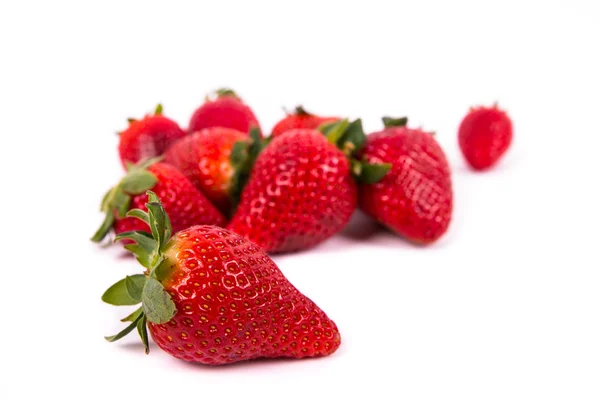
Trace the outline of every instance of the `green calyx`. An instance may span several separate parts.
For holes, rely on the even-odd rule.
[[[154,113],[154,115],[162,115],[163,113],[163,108],[162,104],[159,103],[155,108]],[[130,125],[138,121],[138,119],[134,118],[128,118],[127,121],[129,125]],[[121,132],[117,132],[118,135],[120,135],[123,133]]]
[[[167,267],[168,261],[164,252],[169,248],[172,229],[169,218],[156,194],[151,191],[146,191],[149,200],[146,205],[148,212],[136,209],[130,211],[125,215],[140,219],[150,226],[152,234],[140,231],[135,231],[123,233],[116,236],[115,240],[131,240],[136,243],[126,245],[125,248],[132,252],[138,260],[146,269],[146,273],[126,277],[113,285],[103,293],[102,300],[106,303],[117,306],[142,305],[136,310],[120,321],[131,323],[116,335],[105,337],[110,343],[122,338],[137,328],[138,333],[145,347],[146,353],[150,352],[146,322],[151,322],[157,324],[164,324],[171,320],[177,311],[173,301],[160,282],[161,270]]]
[[[147,168],[161,159],[160,157],[156,157],[141,161],[138,164],[126,163],[127,174],[121,180],[119,184],[109,190],[104,196],[101,205],[100,210],[105,213],[105,217],[101,225],[90,240],[95,242],[101,242],[111,230],[117,218],[124,218],[131,205],[132,196],[142,194],[155,186],[157,179]]]
[[[360,161],[352,158],[351,162],[353,175],[358,182],[365,184],[373,184],[379,182],[387,173],[391,168],[391,163],[384,163],[370,164],[364,160]]]
[[[366,140],[366,136],[363,130],[361,119],[357,119],[351,122],[347,119],[341,119],[343,120],[326,123],[320,126],[318,130],[322,132],[330,142],[341,150],[349,157],[353,156],[356,153],[362,148]]]
[[[329,142],[333,144],[341,150],[350,159],[353,175],[358,182],[365,183],[375,183],[381,180],[389,170],[392,164],[370,164],[365,160],[359,161],[354,157],[359,153],[366,141],[366,136],[363,130],[361,118],[351,122],[347,119],[342,120],[323,124],[318,129],[325,135]]]
[[[386,116],[385,115],[382,119],[385,128],[396,127],[402,127],[406,126],[408,122],[408,118],[406,117],[395,118]]]
[[[300,116],[308,116],[313,115],[307,111],[303,106],[299,105],[297,106],[296,106],[294,110],[294,114]]]
[[[236,92],[229,88],[221,88],[219,89],[218,89],[214,92],[218,98],[225,97],[234,97],[239,99],[239,97],[236,93]]]
[[[270,142],[270,138],[262,139],[258,128],[254,127],[249,131],[250,140],[244,140],[236,142],[233,147],[230,157],[230,161],[235,171],[232,180],[230,195],[234,210],[239,202],[243,190],[248,181],[251,172],[255,162],[259,155]]]

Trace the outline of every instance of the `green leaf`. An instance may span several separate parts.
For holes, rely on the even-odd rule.
[[[100,211],[104,212],[108,212],[110,208],[110,203],[112,196],[113,192],[116,188],[111,188],[110,190],[106,192],[102,200],[101,204]]]
[[[136,218],[141,220],[144,222],[149,225],[149,214],[140,209],[132,209],[127,212],[126,216]]]
[[[170,296],[159,281],[153,278],[148,278],[144,287],[142,295],[142,303],[143,311],[148,321],[158,324],[162,324],[170,321],[177,311],[174,303]]]
[[[144,345],[146,354],[149,354],[149,345],[148,334],[146,325],[147,319],[144,315],[142,318],[138,320],[137,325],[137,329],[140,337]]]
[[[149,218],[150,226],[152,233],[153,237],[158,244],[158,248],[161,249],[165,242],[164,238],[165,228],[165,214],[160,203],[158,202],[151,202],[146,205],[149,211]]]
[[[139,316],[143,311],[141,305],[140,307],[126,317],[120,320],[122,322],[131,322],[136,321]]]
[[[162,115],[163,111],[163,107],[161,103],[158,103],[156,107],[154,113],[154,115]]]
[[[149,202],[145,205],[148,209],[148,213],[150,225],[150,229],[152,230],[152,235],[158,244],[158,249],[162,249],[171,236],[171,223],[167,214],[156,194],[150,190],[147,191]]]
[[[311,115],[310,113],[305,110],[303,106],[299,105],[295,107],[295,115],[302,116],[306,116]]]
[[[137,325],[139,320],[143,318],[143,313],[138,316],[136,320],[134,321],[128,326],[123,330],[117,334],[113,336],[105,337],[106,341],[113,342],[118,340],[130,333],[133,329],[135,329]]]
[[[125,285],[128,293],[131,298],[138,301],[141,301],[141,296],[146,279],[144,275],[141,275],[143,278],[139,279],[133,278],[141,276],[139,275],[134,275],[133,277],[129,276],[126,276],[125,281]]]
[[[346,118],[340,121],[329,130],[326,136],[330,143],[337,145],[345,133],[349,125],[349,122]]]
[[[129,231],[118,235],[115,237],[115,241],[128,239],[137,242],[134,244],[128,244],[124,246],[126,250],[128,250],[134,254],[139,262],[145,267],[149,269],[151,268],[151,264],[154,257],[158,250],[157,243],[147,232],[141,231]]]
[[[102,296],[103,301],[109,304],[118,306],[135,305],[139,303],[142,299],[141,293],[140,295],[134,297],[128,290],[126,281],[128,278],[134,281],[132,285],[143,287],[146,280],[146,276],[142,274],[138,274],[130,277],[129,276],[112,285]],[[137,293],[133,293],[134,296]]]
[[[219,88],[221,89],[217,89],[215,92],[218,97],[227,97],[227,96],[239,98],[235,92],[231,89],[227,88]]]
[[[341,148],[343,152],[349,156],[351,156],[362,148],[366,140],[366,136],[363,129],[361,119],[357,119],[349,124],[346,129],[338,144]]]
[[[155,175],[150,172],[146,170],[140,169],[134,169],[127,174],[121,181],[119,185],[122,190],[126,193],[135,195],[144,193],[146,191],[153,188],[157,184],[157,179]]]
[[[250,127],[249,136],[251,139],[251,146],[254,147],[258,147],[260,148],[261,137],[261,133],[259,128],[255,126]]]
[[[391,127],[402,127],[407,125],[408,119],[407,117],[396,118],[390,117],[383,117],[382,119],[383,123],[386,128]]]
[[[125,217],[131,203],[131,197],[127,194],[118,186],[117,187],[112,197],[110,205],[111,210],[116,211],[119,218]]]
[[[231,164],[235,167],[242,164],[246,160],[248,156],[247,150],[249,146],[249,142],[243,140],[235,142],[232,148],[230,159]]]
[[[97,243],[102,241],[106,236],[114,225],[115,219],[113,212],[109,210],[106,214],[104,219],[101,225],[91,238],[92,241]]]
[[[379,182],[387,173],[391,169],[391,164],[388,163],[374,164],[361,163],[361,169],[360,173],[357,177],[358,181],[365,184],[373,184]]]
[[[160,156],[152,157],[140,160],[135,166],[136,169],[146,169],[152,165],[158,162],[160,162],[164,159],[164,155],[158,155]]]
[[[344,119],[333,123],[330,127],[328,124],[325,128],[326,130],[325,134],[329,142],[337,146],[340,140],[345,133],[349,125],[348,119]]]
[[[339,123],[339,121],[334,121],[330,122],[326,122],[320,125],[317,129],[318,130],[324,134],[326,137],[331,129],[333,129],[335,125]]]

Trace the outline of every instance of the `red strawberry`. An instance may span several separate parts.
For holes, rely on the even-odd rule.
[[[126,217],[128,211],[134,209],[143,209],[147,199],[144,191],[152,189],[164,198],[164,207],[170,213],[175,231],[181,230],[194,225],[203,224],[225,225],[225,218],[185,176],[173,166],[159,162],[155,159],[151,159],[130,167],[127,174],[117,185],[107,192],[102,202],[101,210],[107,214],[101,226],[91,239],[96,242],[101,241],[112,228],[116,234],[134,230],[150,232],[148,226],[138,219]]]
[[[482,107],[472,108],[462,121],[459,128],[459,145],[464,156],[470,165],[477,170],[484,170],[494,165],[498,160],[508,149],[512,141],[513,134],[512,123],[507,114],[495,105],[490,108]]]
[[[239,166],[232,161],[232,152],[237,142],[246,146],[250,145],[250,140],[246,134],[229,128],[214,127],[201,130],[191,134],[171,146],[165,154],[165,162],[174,166],[184,173],[197,188],[205,194],[207,198],[221,210],[224,214],[229,215],[232,205],[232,199],[235,195],[237,171]]]
[[[216,91],[216,98],[212,99],[207,97],[206,102],[197,109],[192,116],[189,125],[188,131],[193,132],[212,127],[221,127],[234,129],[245,133],[249,132],[251,128],[258,128],[260,131],[260,125],[253,111],[238,97],[236,93],[229,89],[221,89]]]
[[[275,138],[257,158],[247,184],[242,193],[241,200],[228,228],[258,244],[268,252],[275,253],[290,252],[309,248],[329,238],[344,227],[355,210],[357,202],[357,189],[351,173],[351,162],[348,157],[364,140],[360,119],[351,124],[344,120],[327,128],[327,137],[317,130],[298,129],[289,131]],[[345,149],[346,153],[340,151],[336,144]]]
[[[143,119],[139,120],[130,119],[128,128],[120,133],[119,150],[121,161],[125,168],[128,162],[134,164],[145,159],[159,156],[174,142],[187,134],[172,120],[167,118],[162,115],[162,107],[159,103],[153,115],[146,115]]]
[[[278,136],[289,130],[296,129],[316,129],[323,124],[337,121],[341,119],[337,117],[323,117],[308,113],[303,107],[299,106],[295,108],[294,113],[290,113],[276,124],[273,128],[271,134],[272,138]]]
[[[119,235],[117,239],[135,240],[139,245],[129,247],[146,269],[145,274],[130,276],[110,287],[102,297],[105,302],[116,305],[132,305],[142,303],[139,309],[123,320],[132,323],[117,335],[106,338],[111,342],[121,338],[136,328],[149,352],[147,327],[155,343],[162,349],[173,356],[191,362],[217,365],[258,358],[292,357],[297,358],[331,355],[340,345],[340,336],[336,325],[316,304],[301,293],[286,279],[277,266],[259,247],[234,233],[222,228],[211,226],[193,226],[172,236],[169,219],[155,194],[149,191],[148,215],[138,209],[133,215],[146,221],[153,227],[153,240],[135,231]]]
[[[424,244],[433,242],[445,233],[450,223],[453,205],[453,198],[450,169],[444,153],[432,135],[419,129],[412,129],[405,127],[406,119],[398,119],[384,118],[385,130],[367,136],[367,141],[361,155],[365,161],[373,163],[391,163],[391,169],[380,182],[372,184],[362,184],[359,189],[359,204],[363,211],[398,234],[411,241]]]

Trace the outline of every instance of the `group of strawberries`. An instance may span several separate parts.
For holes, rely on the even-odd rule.
[[[261,357],[305,357],[331,354],[340,346],[340,335],[334,322],[313,302],[291,285],[267,254],[301,251],[319,244],[343,229],[357,208],[412,243],[427,244],[435,241],[445,233],[451,220],[453,205],[451,174],[447,159],[432,133],[408,127],[406,118],[383,117],[384,129],[365,136],[360,120],[316,116],[299,107],[280,120],[266,136],[252,110],[230,89],[219,90],[193,113],[187,131],[163,114],[160,104],[154,114],[132,121],[120,135],[119,152],[126,173],[119,183],[107,192],[100,206],[106,217],[91,240],[101,242],[112,230],[145,268],[143,274],[129,276],[107,289],[102,299],[112,305],[142,305],[124,320],[129,326],[108,341],[118,340],[136,328],[148,352],[148,329],[158,346],[177,358],[205,364],[221,364]],[[466,159],[474,169],[488,169],[507,151],[512,139],[512,122],[497,106],[472,109],[459,126],[459,145]]]

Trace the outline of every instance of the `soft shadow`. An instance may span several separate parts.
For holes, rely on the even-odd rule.
[[[359,210],[357,210],[353,215],[346,227],[341,231],[339,235],[352,240],[363,241],[371,238],[379,232],[384,231],[384,228],[374,220]]]

